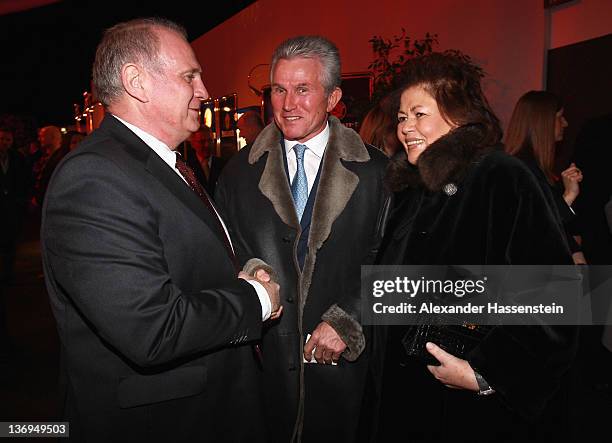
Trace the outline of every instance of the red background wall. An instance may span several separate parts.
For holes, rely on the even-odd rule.
[[[526,90],[544,88],[545,50],[602,35],[612,32],[612,0],[586,0],[574,1],[548,10],[544,9],[542,0],[446,0],[426,1],[404,0],[348,1],[310,0],[306,2],[282,0],[259,0],[222,24],[195,40],[192,44],[204,69],[204,79],[211,95],[218,96],[237,92],[239,107],[258,104],[260,99],[248,88],[247,79],[250,70],[257,64],[268,63],[274,47],[284,39],[293,35],[315,33],[325,35],[337,44],[343,58],[343,73],[365,71],[373,56],[368,41],[374,34],[389,37],[400,33],[403,26],[412,38],[422,38],[426,32],[437,33],[439,41],[438,49],[458,49],[467,53],[482,65],[487,72],[486,90],[491,103],[502,120],[506,125],[515,102]]]

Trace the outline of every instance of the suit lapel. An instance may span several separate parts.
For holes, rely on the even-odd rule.
[[[105,129],[113,133],[126,148],[132,157],[143,163],[144,168],[152,175],[180,201],[209,227],[223,245],[225,245],[224,237],[225,233],[221,231],[216,220],[214,219],[215,215],[207,208],[194,191],[179,177],[177,173],[156,154],[152,149],[130,130],[124,125],[112,116],[107,116],[102,123],[101,129]]]
[[[322,160],[320,176],[314,203],[311,220],[309,243],[309,253],[315,253],[331,233],[331,228],[335,220],[340,216],[358,185],[359,181],[357,176],[343,166],[337,148],[337,142],[332,131]]]
[[[312,218],[315,222],[311,226],[311,237],[309,241],[310,254],[319,248],[331,232],[331,225],[342,212],[359,183],[358,177],[342,165],[341,160],[352,162],[367,162],[370,158],[368,152],[358,134],[344,126],[337,118],[329,116],[330,136],[320,168],[320,179],[313,210]],[[266,162],[259,183],[259,189],[270,201],[281,220],[288,225],[298,229],[300,224],[296,214],[287,176],[278,172],[285,170],[281,139],[281,135],[275,124],[271,122],[261,133],[252,146],[248,160],[250,164],[254,164],[268,151]]]
[[[343,161],[365,163],[370,160],[368,152],[358,134],[347,128],[335,117],[329,117],[330,135],[319,171],[320,176],[311,220],[309,243],[309,254],[316,253],[330,234],[333,223],[341,215],[360,182],[358,176],[343,165]]]
[[[214,219],[215,215],[207,208],[196,193],[158,156],[152,152],[147,161],[145,166],[148,171],[153,175],[180,201],[197,216],[208,225],[216,233],[220,240],[222,240],[221,235],[226,235],[219,230],[217,222]]]

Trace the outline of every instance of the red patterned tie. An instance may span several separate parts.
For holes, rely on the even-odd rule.
[[[224,239],[226,247],[234,265],[236,271],[240,270],[235,254],[234,254],[224,229],[216,212],[206,192],[195,176],[194,172],[189,165],[188,166],[179,153],[175,151],[176,157],[176,168],[185,179],[191,188],[200,198],[210,210],[220,229]],[[261,349],[258,344],[254,344],[252,348],[254,352],[256,360],[261,368],[263,364],[263,357]]]
[[[175,151],[176,157],[176,168],[185,179],[192,190],[196,193],[211,212],[213,218],[217,223],[219,229],[223,237],[225,245],[237,271],[240,269],[230,243],[217,213],[213,206],[207,193],[197,179],[191,167],[184,161],[179,153]]]

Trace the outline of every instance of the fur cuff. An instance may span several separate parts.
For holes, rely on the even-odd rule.
[[[334,304],[322,315],[322,320],[328,323],[335,330],[345,343],[348,346],[342,355],[347,361],[355,361],[365,348],[365,338],[363,334],[362,326],[351,316],[339,307],[338,305]]]

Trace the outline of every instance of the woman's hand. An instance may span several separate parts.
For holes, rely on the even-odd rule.
[[[572,253],[572,257],[574,264],[579,265],[586,265],[587,263],[586,259],[582,251],[577,251],[579,252]]]
[[[427,368],[434,376],[438,380],[446,386],[450,388],[459,389],[464,389],[474,391],[479,391],[479,389],[473,369],[467,361],[456,357],[430,342],[427,342],[426,348],[430,354],[436,358],[442,364],[439,366],[428,365]]]
[[[583,178],[582,172],[576,167],[575,163],[571,163],[569,167],[566,170],[562,171],[561,175],[564,187],[564,192],[563,197],[567,204],[571,206],[575,199],[579,194],[580,190],[579,185]]]

